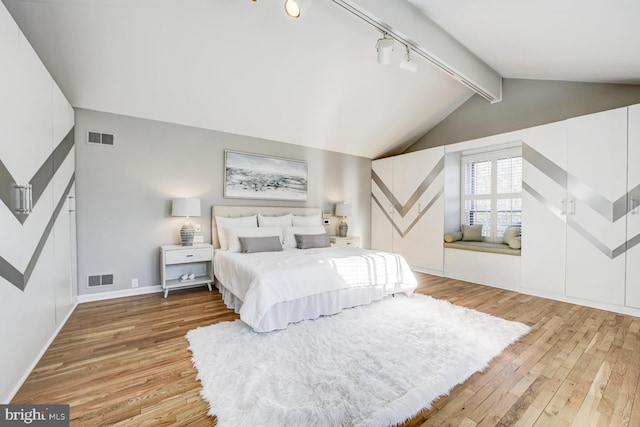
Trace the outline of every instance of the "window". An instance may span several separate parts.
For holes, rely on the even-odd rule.
[[[468,225],[483,224],[483,236],[489,241],[500,241],[504,232],[507,227],[521,224],[522,200],[521,196],[522,188],[522,163],[521,148],[513,149],[462,156],[462,223]]]

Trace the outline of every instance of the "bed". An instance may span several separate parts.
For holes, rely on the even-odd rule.
[[[285,328],[288,324],[338,313],[346,308],[367,304],[396,293],[411,295],[417,286],[416,278],[402,256],[385,252],[338,246],[304,249],[298,249],[287,241],[286,226],[282,225],[283,234],[279,237],[286,242],[283,251],[244,253],[232,249],[233,245],[234,234],[243,234],[236,226],[218,227],[217,217],[221,224],[226,224],[233,217],[233,223],[241,221],[249,225],[254,215],[263,215],[262,220],[276,220],[286,214],[293,214],[298,221],[317,221],[317,225],[309,226],[323,231],[320,218],[321,210],[314,208],[218,206],[212,206],[212,242],[214,246],[214,265],[215,283],[221,294],[226,305],[239,313],[241,320],[258,332],[267,332]],[[308,230],[303,225],[289,228],[291,234],[296,230]],[[269,234],[267,229],[275,230],[266,226],[263,234]],[[253,233],[259,232],[251,227]]]

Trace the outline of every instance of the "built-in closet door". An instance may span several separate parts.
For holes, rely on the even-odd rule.
[[[371,205],[371,249],[380,250],[389,252],[393,252],[393,233],[392,220],[394,213],[392,198],[394,170],[394,157],[372,161],[372,182]]]
[[[55,222],[52,234],[54,247],[54,270],[52,283],[55,297],[55,319],[57,325],[67,316],[74,305],[77,293],[76,285],[75,216],[75,152],[73,148],[73,138],[74,112],[57,86],[54,84],[53,136],[58,145],[53,155],[55,173],[52,178],[53,201],[54,205],[53,214]]]
[[[626,305],[631,307],[640,308],[640,104],[629,107],[628,112],[628,193],[627,236],[626,271]]]
[[[625,300],[625,272],[627,181],[627,107],[567,120],[568,170],[566,296],[612,304],[623,305]]]
[[[442,242],[444,218],[444,147],[438,147],[374,161],[372,165],[372,248],[398,253],[404,256],[412,267],[440,273],[443,269],[443,247]]]
[[[444,223],[444,146],[430,149],[422,150],[395,157],[394,170],[394,179],[393,246],[394,252],[402,254],[411,266],[439,272],[443,271],[443,246],[442,242]]]
[[[566,228],[567,146],[567,122],[563,121],[527,129],[523,133],[523,200],[522,223],[521,288],[546,295],[564,295],[565,289]]]
[[[0,400],[9,400],[12,392],[33,366],[52,338],[64,307],[67,315],[75,297],[70,278],[76,275],[69,266],[69,250],[57,254],[54,235],[63,231],[69,241],[71,221],[65,215],[62,222],[56,222],[74,178],[73,139],[74,111],[4,6],[0,5],[0,50],[3,61],[0,67],[0,181],[0,323],[5,326],[1,335],[0,356]],[[57,267],[59,262],[66,264],[64,274],[64,302],[58,311]]]

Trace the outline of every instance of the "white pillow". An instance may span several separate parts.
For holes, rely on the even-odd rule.
[[[321,213],[314,215],[306,216],[302,216],[292,215],[292,224],[295,228],[295,226],[312,226],[321,225],[322,223]]]
[[[509,244],[511,240],[515,239],[516,237],[520,236],[521,232],[521,228],[519,227],[507,227],[503,235],[503,238],[502,243],[507,244]]]
[[[292,225],[292,215],[288,214],[280,216],[264,216],[258,213],[258,223],[260,227],[268,226],[291,227]]]
[[[282,229],[279,227],[244,227],[225,227],[228,245],[228,252],[241,252],[241,246],[239,237],[260,237],[277,236],[280,241],[282,241]]]
[[[233,227],[257,227],[257,215],[251,215],[253,216],[239,217],[234,218],[215,216],[216,222],[216,226],[218,233],[218,238],[222,250],[227,250],[228,248],[226,233],[224,229],[228,226]]]
[[[321,225],[316,225],[314,226],[300,226],[288,227],[284,229],[284,243],[285,247],[290,248],[297,248],[297,243],[295,238],[295,234],[308,235],[325,234],[326,232],[325,228]]]

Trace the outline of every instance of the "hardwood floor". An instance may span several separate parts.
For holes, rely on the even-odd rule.
[[[417,274],[420,281],[419,292],[507,319],[519,321],[531,326],[533,331],[494,359],[484,372],[475,374],[407,423],[403,427],[426,426],[640,426],[640,400],[638,387],[640,379],[640,318],[603,311],[434,276]],[[206,415],[207,405],[199,396],[200,387],[184,335],[192,328],[235,319],[237,315],[225,307],[218,292],[209,292],[205,288],[172,292],[167,300],[159,294],[80,304],[15,397],[12,403],[70,403],[71,425],[85,426],[108,425],[136,426],[141,425],[214,425],[214,420]]]

